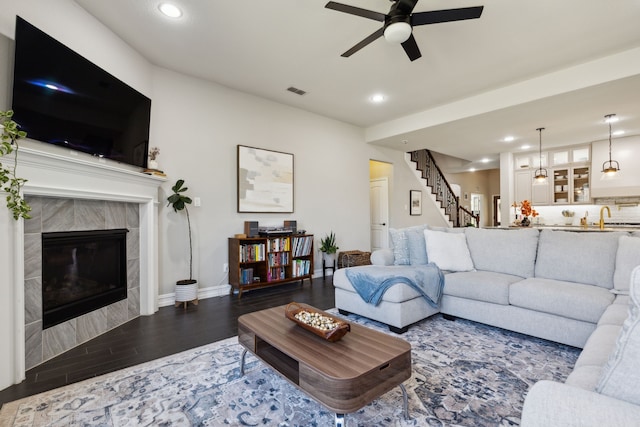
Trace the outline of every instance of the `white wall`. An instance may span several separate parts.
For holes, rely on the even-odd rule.
[[[405,153],[402,151],[394,150],[379,146],[369,145],[369,159],[381,161],[393,164],[393,176],[389,179],[390,185],[389,196],[390,212],[390,228],[401,228],[415,225],[428,224],[438,226],[447,226],[437,206],[432,201],[425,188],[417,177],[414,170],[409,167],[404,159]],[[423,200],[422,215],[412,216],[409,213],[409,198],[410,190],[418,190],[422,191]]]
[[[369,247],[368,159],[362,129],[230,89],[223,86],[163,69],[155,69],[153,74],[152,145],[160,147],[159,167],[169,175],[169,181],[163,187],[162,201],[170,194],[170,188],[177,179],[184,179],[191,197],[201,197],[202,207],[190,207],[194,233],[194,274],[203,288],[227,282],[221,268],[227,260],[227,238],[242,232],[244,221],[257,220],[262,225],[280,225],[287,219],[297,219],[298,227],[316,235],[316,242],[326,233],[333,229],[341,249],[365,249]],[[294,154],[294,214],[237,214],[236,153],[238,144],[286,152]],[[163,205],[160,212],[161,268],[160,294],[172,292],[174,283],[188,275],[186,218]],[[320,268],[321,260],[316,257],[316,268]]]

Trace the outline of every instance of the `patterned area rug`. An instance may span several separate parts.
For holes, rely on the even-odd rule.
[[[335,415],[291,385],[254,357],[248,355],[243,378],[239,373],[239,361],[242,349],[234,337],[198,348],[6,404],[0,410],[0,426],[223,426],[332,426]],[[437,315],[412,327],[402,337],[412,344],[413,376],[405,384],[409,398],[410,420],[405,420],[402,414],[402,393],[396,388],[355,413],[346,415],[347,426],[502,426],[519,425],[524,396],[531,385],[542,379],[563,381],[571,371],[581,350],[464,320],[448,321]],[[347,319],[389,333],[381,324],[353,315]]]

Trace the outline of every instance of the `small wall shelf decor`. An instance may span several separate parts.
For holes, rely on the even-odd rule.
[[[294,209],[293,195],[294,175],[294,159],[292,154],[238,145],[237,158],[237,211],[241,213],[292,213]]]
[[[410,190],[410,215],[415,216],[422,215],[422,198],[420,190]]]

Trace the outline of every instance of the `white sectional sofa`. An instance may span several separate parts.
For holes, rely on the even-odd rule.
[[[337,270],[334,276],[336,306],[342,312],[356,313],[388,324],[391,330],[401,333],[414,323],[441,311],[445,316],[459,317],[574,346],[584,348],[573,372],[564,384],[543,381],[535,385],[526,400],[522,426],[577,425],[640,425],[640,401],[630,402],[596,392],[609,358],[613,354],[624,323],[633,305],[629,292],[633,268],[640,265],[640,232],[575,232],[524,228],[516,230],[467,228],[463,229],[438,229],[422,226],[391,231],[393,249],[372,253],[372,263],[377,266],[386,265],[389,271],[403,267],[434,262],[445,271],[443,293],[439,308],[434,308],[412,288],[400,283],[388,289],[378,307],[365,303],[355,291],[348,279],[346,269]],[[591,417],[582,418],[578,413],[583,406],[607,405],[611,400],[624,409],[613,424],[593,411]],[[640,295],[640,269],[634,275],[636,293]],[[635,371],[640,373],[640,353],[635,360]],[[554,416],[553,411],[562,412],[564,416]],[[370,266],[352,267],[365,270]]]

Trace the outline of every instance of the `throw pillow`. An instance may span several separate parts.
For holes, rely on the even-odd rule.
[[[632,270],[637,266],[640,265],[640,238],[625,235],[619,237],[618,246],[615,263],[614,282],[614,293],[628,295],[631,275]]]
[[[405,231],[405,235],[407,236],[409,252],[410,265],[424,265],[428,264],[428,259],[425,242],[424,233],[425,226],[408,227]]]
[[[640,406],[640,371],[637,366],[640,359],[640,266],[634,269],[631,275],[630,293],[631,299],[629,314],[618,336],[615,349],[604,368],[597,387],[596,392],[632,403]]]
[[[408,241],[407,237],[404,230],[400,229],[401,230],[390,228],[389,232],[391,240],[393,253],[394,257],[394,265],[409,265],[410,263]]]
[[[472,271],[474,267],[466,241],[466,237],[464,233],[451,233],[440,231],[427,230],[424,230],[426,248],[430,262],[435,263],[441,270],[454,271]]]

